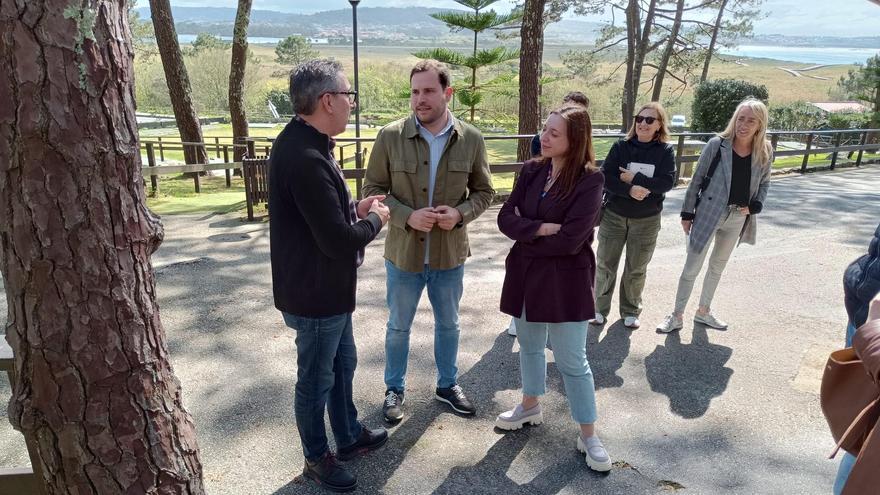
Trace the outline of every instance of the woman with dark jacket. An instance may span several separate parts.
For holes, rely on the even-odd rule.
[[[598,234],[596,290],[596,315],[589,323],[603,325],[610,310],[620,259],[625,247],[627,256],[620,284],[619,313],[626,327],[634,329],[640,327],[639,316],[642,310],[642,294],[645,284],[648,264],[652,258],[661,224],[661,213],[666,193],[673,187],[675,178],[675,163],[673,146],[668,143],[667,113],[659,102],[651,102],[642,106],[636,114],[626,137],[613,145],[603,164],[602,170],[605,177],[606,202]]]
[[[592,287],[595,273],[595,260],[591,245],[596,218],[600,208],[604,178],[595,166],[589,114],[584,107],[566,106],[551,113],[544,127],[541,138],[542,159],[527,161],[511,195],[499,213],[498,224],[501,231],[515,242],[508,255],[501,299],[501,311],[514,317],[520,345],[520,362],[523,387],[521,403],[511,410],[498,414],[495,425],[502,429],[515,430],[527,423],[540,424],[543,418],[539,397],[545,393],[546,381],[545,347],[549,336],[557,366],[562,375],[573,419],[580,425],[577,448],[586,454],[586,464],[596,471],[609,471],[612,467],[610,458],[595,432],[597,415],[593,377],[586,356],[587,321],[594,311]]]
[[[851,263],[845,271],[843,280],[845,299],[845,304],[849,320],[846,333],[846,347],[853,346],[853,340],[857,329],[866,323],[871,299],[880,293],[880,226],[879,224],[869,244],[868,252]],[[834,495],[840,495],[857,459],[853,455],[846,453],[840,464],[834,486]]]

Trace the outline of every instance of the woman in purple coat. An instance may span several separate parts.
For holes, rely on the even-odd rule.
[[[562,375],[573,419],[581,426],[576,447],[586,454],[587,465],[598,472],[611,470],[611,460],[595,432],[596,410],[594,383],[586,355],[587,320],[594,316],[594,297],[595,257],[591,247],[605,179],[595,165],[590,117],[586,109],[579,106],[565,106],[550,113],[541,135],[542,158],[526,162],[511,195],[499,213],[498,224],[501,231],[515,242],[506,260],[506,270],[501,299],[501,311],[514,317],[520,345],[520,361],[523,392],[521,404],[497,416],[496,427],[513,431],[528,423],[541,424],[543,418],[539,397],[545,393],[546,367],[544,350],[549,336],[557,366]]]

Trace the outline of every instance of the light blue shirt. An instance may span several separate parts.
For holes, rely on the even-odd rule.
[[[439,133],[435,135],[421,125],[417,117],[416,120],[416,125],[421,137],[429,144],[429,158],[428,162],[429,166],[428,204],[433,206],[433,196],[438,165],[449,139],[453,125],[453,117],[447,109],[447,124]],[[425,264],[429,264],[430,235],[425,242],[426,247],[425,256]]]

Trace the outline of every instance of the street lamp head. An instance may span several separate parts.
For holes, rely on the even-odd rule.
[[[360,0],[348,0],[352,7],[357,7],[357,6],[360,2]]]

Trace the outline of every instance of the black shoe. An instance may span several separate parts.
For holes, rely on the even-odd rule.
[[[440,401],[449,404],[456,412],[467,415],[475,415],[476,409],[472,403],[468,400],[460,386],[454,384],[452,387],[446,388],[436,388],[436,392],[435,398]]]
[[[357,478],[352,474],[345,470],[338,462],[332,452],[329,451],[320,458],[313,462],[306,460],[303,472],[304,477],[309,478],[322,487],[335,492],[347,492],[355,490],[357,486]]]
[[[387,390],[386,393],[383,405],[383,413],[386,421],[394,423],[400,421],[403,417],[403,412],[401,408],[405,400],[403,393],[397,393],[391,390]]]
[[[383,428],[369,429],[362,425],[362,430],[354,444],[344,448],[339,448],[338,453],[338,458],[343,461],[347,461],[373,450],[377,449],[386,443],[388,436],[387,431]]]

